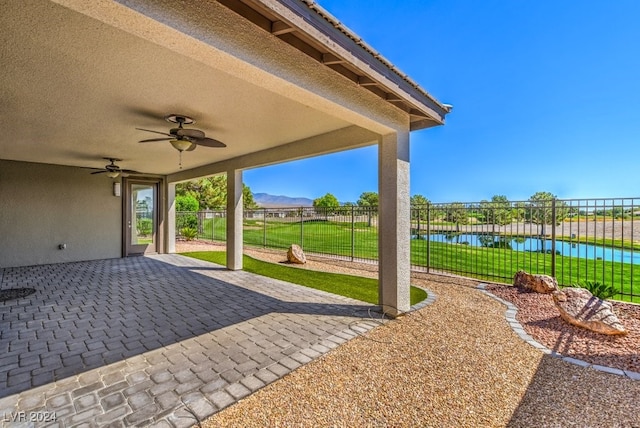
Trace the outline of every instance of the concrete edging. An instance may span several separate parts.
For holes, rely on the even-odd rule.
[[[632,371],[613,368],[590,363],[586,361],[566,356],[551,350],[538,342],[526,332],[520,323],[516,320],[517,311],[517,307],[511,303],[498,297],[486,290],[487,284],[481,283],[476,287],[479,291],[505,305],[506,305],[505,318],[507,322],[512,329],[519,337],[530,345],[538,349],[544,353],[553,357],[561,359],[566,362],[587,368],[589,367],[600,371],[626,377],[632,380],[640,380],[640,373]]]
[[[410,307],[409,311],[407,313],[415,312],[416,311],[432,304],[436,301],[437,297],[437,295],[430,290],[426,289],[427,288],[419,287],[426,291],[427,293],[427,298],[424,300]]]

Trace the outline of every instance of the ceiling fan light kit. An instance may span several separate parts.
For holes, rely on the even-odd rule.
[[[178,139],[174,140],[170,140],[171,145],[177,150],[181,152],[189,149],[194,144],[191,141],[184,139],[181,140]]]

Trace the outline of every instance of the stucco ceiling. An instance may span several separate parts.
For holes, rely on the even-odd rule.
[[[238,0],[187,2],[168,0],[8,0],[0,17],[0,109],[0,159],[97,168],[105,165],[104,157],[120,158],[120,167],[150,174],[166,175],[207,165],[324,135],[331,140],[338,130],[359,129],[376,136],[399,128],[414,129],[442,124],[447,109],[406,82],[380,64],[382,75],[362,59],[370,55],[357,46],[336,29],[338,43],[308,24],[309,16],[297,15],[275,0]],[[194,151],[184,153],[179,167],[179,153],[167,142],[141,143],[137,141],[158,136],[135,129],[144,128],[167,132],[173,125],[162,119],[167,114],[188,115],[197,121],[192,126],[227,144],[226,149],[199,147]],[[323,25],[328,24],[313,11],[301,9]],[[327,45],[343,55],[337,64]],[[310,28],[293,32],[293,21]],[[250,10],[242,1],[259,7],[260,13]],[[385,83],[381,86],[369,76],[379,76]],[[288,14],[291,21],[277,21]],[[307,153],[322,152],[315,147]],[[384,74],[395,76],[389,81]]]
[[[349,126],[348,122],[316,110],[243,79],[59,5],[45,1],[18,1],[12,6],[5,6],[0,17],[2,44],[0,86],[1,115],[0,158],[5,159],[76,166],[101,167],[106,163],[101,157],[120,157],[122,167],[147,173],[168,174],[178,170],[178,152],[167,142],[139,144],[138,140],[158,136],[134,129],[140,127],[167,132],[173,125],[163,120],[165,114],[176,113],[192,116],[198,123],[192,126],[202,130],[209,136],[226,143],[228,147],[223,149],[201,147],[183,154],[183,169],[231,158],[260,149],[264,149]]]

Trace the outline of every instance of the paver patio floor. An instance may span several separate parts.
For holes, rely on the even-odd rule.
[[[0,269],[0,289],[31,287],[37,292],[25,298],[0,303],[0,416],[8,426],[25,418],[48,418],[51,426],[96,425],[129,426],[134,425],[189,426],[255,391],[375,325],[369,318],[372,305],[241,271],[229,271],[220,266],[178,255],[152,256]]]

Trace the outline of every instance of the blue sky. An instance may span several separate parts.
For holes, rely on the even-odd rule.
[[[638,197],[640,193],[640,1],[544,0],[403,0],[320,0],[321,5],[440,101],[455,106],[444,126],[411,133],[411,194],[422,194],[433,202],[478,201],[499,194],[514,200],[524,200],[538,191],[548,191],[561,198]],[[263,192],[278,195],[317,198],[330,191],[342,202],[355,201],[363,191],[377,191],[377,146],[247,171],[243,178],[254,193]]]

